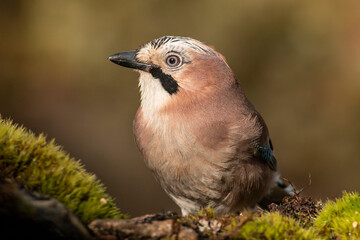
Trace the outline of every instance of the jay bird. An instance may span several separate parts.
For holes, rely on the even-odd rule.
[[[142,46],[137,50],[118,53],[108,57],[110,61],[122,66],[134,69],[140,73],[139,82],[141,97],[141,103],[134,120],[133,129],[136,143],[147,166],[153,173],[165,191],[181,209],[182,214],[197,213],[202,207],[211,206],[219,215],[254,207],[258,204],[263,205],[276,201],[281,201],[282,197],[291,194],[292,188],[281,181],[268,130],[263,118],[246,97],[236,77],[223,56],[212,48],[199,41],[190,38],[173,36],[164,36]]]

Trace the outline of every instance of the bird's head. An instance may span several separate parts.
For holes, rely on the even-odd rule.
[[[161,107],[172,101],[180,100],[184,102],[192,96],[208,96],[219,90],[228,88],[235,84],[236,80],[224,57],[212,48],[199,41],[190,38],[170,36],[165,36],[154,40],[142,46],[138,50],[118,53],[109,57],[109,60],[119,65],[137,70],[140,74],[140,78],[139,82],[142,101],[142,105],[146,104],[149,100],[152,107]]]

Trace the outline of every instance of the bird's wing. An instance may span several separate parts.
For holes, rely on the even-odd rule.
[[[258,122],[258,123],[261,127],[261,133],[258,139],[257,139],[253,142],[253,146],[255,150],[255,156],[267,163],[270,168],[274,171],[277,171],[277,161],[273,151],[273,147],[272,143],[270,139],[268,130],[264,120],[258,112],[255,112],[256,118]]]
[[[270,141],[269,139],[268,144],[262,145],[256,142],[254,144],[255,150],[256,148],[255,155],[256,155],[262,160],[266,162],[273,171],[276,171],[277,169],[277,161],[275,156],[274,156],[271,140]]]

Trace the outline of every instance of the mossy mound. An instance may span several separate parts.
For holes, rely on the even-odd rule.
[[[282,216],[277,212],[272,213],[266,213],[259,217],[255,217],[252,222],[250,221],[234,234],[234,238],[253,239],[319,239],[319,236],[316,230],[312,228],[303,228],[299,222],[292,218]]]
[[[55,198],[66,206],[70,210],[74,213],[86,224],[95,219],[108,218],[124,218],[124,216],[115,205],[113,200],[109,195],[105,193],[105,187],[93,174],[87,173],[79,161],[72,158],[52,140],[49,143],[44,135],[37,136],[33,133],[25,128],[12,123],[12,121],[0,119],[0,172],[6,182],[20,182],[26,189],[44,194]]]
[[[360,198],[358,193],[350,193],[344,192],[343,197],[338,199],[334,201],[328,201],[325,205],[323,209],[315,220],[314,225],[322,234],[330,238],[343,239],[360,239]]]
[[[197,214],[191,215],[181,218],[176,219],[182,226],[190,228],[196,232],[199,237],[210,239],[360,239],[360,198],[358,193],[350,193],[344,192],[343,196],[333,201],[329,200],[323,206],[320,202],[312,200],[310,197],[304,197],[297,194],[294,196],[284,198],[282,204],[270,208],[270,211],[259,210],[255,212],[243,212],[240,214],[229,214],[220,216],[216,216],[214,212],[211,208],[206,208],[202,210]],[[169,218],[175,218],[168,214]]]
[[[182,225],[193,229],[200,237],[210,239],[321,239],[321,237],[316,229],[312,227],[305,227],[299,220],[283,215],[279,211],[270,212],[266,211],[250,212],[244,212],[239,215],[235,214],[229,214],[216,217],[211,209],[208,208],[201,211],[199,214],[187,216],[178,220]]]

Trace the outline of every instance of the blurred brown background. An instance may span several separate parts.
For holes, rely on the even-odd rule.
[[[165,35],[178,35],[192,37],[213,46],[225,56],[238,77],[247,95],[264,117],[270,130],[282,174],[300,188],[307,185],[309,172],[312,177],[312,184],[304,193],[324,200],[340,195],[342,190],[359,190],[360,166],[360,3],[356,1],[196,1],[82,1],[14,0],[0,2],[0,114],[39,133],[43,132],[52,138],[74,157],[82,160],[88,170],[94,173],[104,182],[122,210],[134,216],[164,210],[178,210],[165,194],[146,168],[134,143],[132,133],[132,121],[139,104],[139,95],[137,87],[137,73],[120,67],[106,60],[109,55],[121,51],[132,50],[153,39]]]

